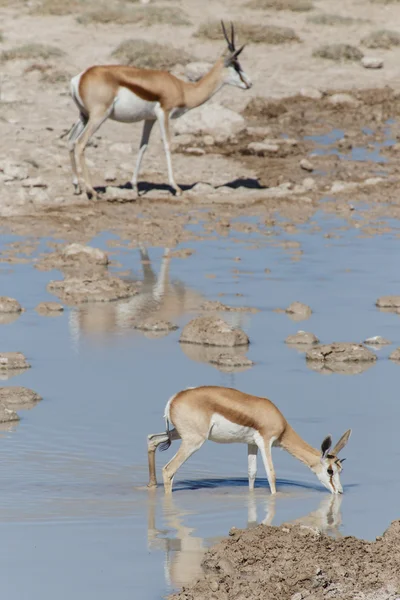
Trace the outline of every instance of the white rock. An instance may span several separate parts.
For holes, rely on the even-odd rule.
[[[189,81],[198,81],[202,77],[212,68],[212,64],[207,62],[192,62],[187,64],[184,70],[184,74]]]
[[[316,183],[315,181],[312,177],[308,177],[303,180],[302,184],[306,191],[308,191],[312,190],[316,188]]]
[[[203,141],[204,145],[209,146],[210,146],[214,145],[215,141],[212,135],[206,135],[203,137]]]
[[[354,182],[334,181],[331,187],[330,192],[332,193],[336,193],[349,190],[354,189],[360,185]]]
[[[304,170],[311,172],[315,169],[314,168],[312,164],[308,159],[304,158],[300,160],[300,167]]]
[[[90,260],[98,264],[106,265],[109,261],[107,253],[98,248],[96,248],[77,243],[73,243],[68,245],[63,249],[62,253],[65,258],[74,258],[75,256],[84,254],[87,255]]]
[[[371,57],[365,56],[361,59],[361,63],[364,68],[371,69],[379,69],[383,67],[384,63],[383,59],[382,59],[375,57]]]
[[[28,178],[29,174],[27,166],[12,162],[13,161],[5,161],[2,163],[0,163],[0,169],[3,173],[3,177],[4,181],[23,180]]]
[[[359,104],[358,100],[349,94],[345,93],[336,93],[338,94],[334,94],[328,98],[328,102],[333,105],[337,106],[339,105],[358,106]]]
[[[185,153],[188,154],[198,156],[204,155],[205,154],[205,150],[203,148],[193,147],[189,147],[185,149]]]
[[[245,121],[243,117],[237,113],[216,103],[204,105],[187,113],[177,120],[175,124],[175,132],[180,135],[185,134],[211,134],[217,139],[223,141],[228,139],[244,129],[245,127]]]
[[[274,144],[262,142],[252,142],[248,144],[247,148],[253,153],[258,154],[262,154],[265,152],[277,153],[279,150],[279,146],[278,144]]]
[[[300,95],[306,98],[317,100],[321,99],[323,95],[318,89],[310,87],[305,87],[300,90]]]
[[[123,189],[116,187],[106,187],[105,200],[122,200],[131,201],[136,200],[137,196],[134,190],[127,189]]]
[[[366,185],[376,185],[386,180],[383,179],[385,178],[379,177],[374,177],[366,179],[363,183]]]

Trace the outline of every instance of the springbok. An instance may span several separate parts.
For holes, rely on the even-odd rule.
[[[329,434],[323,441],[319,452],[303,440],[289,424],[276,406],[266,398],[256,397],[231,388],[212,386],[202,386],[181,391],[170,398],[165,409],[166,433],[148,435],[149,487],[156,486],[155,451],[159,445],[161,450],[166,450],[173,440],[182,439],[177,454],[162,468],[165,494],[171,494],[174,475],[186,460],[203,445],[207,439],[219,443],[246,443],[248,447],[248,468],[249,488],[253,490],[257,467],[257,452],[260,450],[272,495],[276,493],[276,480],[271,453],[272,446],[280,446],[309,467],[316,475],[322,484],[333,494],[343,493],[340,477],[343,459],[336,457],[346,444],[351,434],[351,429],[345,432],[331,451],[332,439]],[[175,427],[170,430],[170,423]]]
[[[241,68],[238,58],[244,46],[236,50],[234,28],[232,24],[230,39],[221,21],[223,31],[228,48],[206,75],[196,82],[186,82],[163,70],[153,70],[120,65],[93,66],[72,78],[70,86],[71,95],[79,110],[79,118],[71,129],[68,144],[73,175],[73,183],[76,195],[81,192],[77,168],[77,163],[83,177],[86,192],[89,198],[96,195],[92,185],[84,154],[85,148],[91,137],[108,118],[119,122],[130,123],[144,121],[142,136],[135,169],[131,182],[133,189],[137,192],[137,183],[141,162],[149,141],[150,136],[155,120],[159,122],[167,164],[169,184],[179,195],[181,191],[174,180],[170,149],[170,118],[177,118],[189,110],[199,106],[206,102],[225,84],[248,90],[251,86],[251,81]]]

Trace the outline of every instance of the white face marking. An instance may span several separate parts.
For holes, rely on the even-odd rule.
[[[112,113],[110,119],[121,122],[136,122],[147,119],[156,119],[155,108],[158,102],[151,102],[144,100],[125,87],[120,87],[117,94],[114,108]]]
[[[333,494],[339,494],[343,493],[343,489],[340,480],[340,475],[338,467],[334,462],[328,459],[321,459],[321,466],[316,470],[316,474],[321,483]],[[333,471],[334,474],[328,473],[328,469]]]
[[[226,84],[241,88],[242,89],[249,89],[252,85],[250,78],[243,72],[245,71],[240,71],[240,75],[237,71],[232,65],[227,68],[227,76],[225,80]]]
[[[212,441],[219,443],[255,443],[255,437],[258,432],[254,429],[250,427],[241,426],[230,421],[221,415],[218,414],[214,414],[211,419],[211,425],[208,438]]]

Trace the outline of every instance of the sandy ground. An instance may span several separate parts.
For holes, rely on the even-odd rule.
[[[27,243],[10,245],[1,256],[2,262],[27,261],[43,236],[85,244],[103,230],[117,232],[122,246],[134,248],[141,244],[173,248],[178,244],[217,235],[258,232],[269,237],[276,235],[270,228],[277,224],[290,234],[300,224],[311,221],[317,209],[341,216],[348,228],[358,228],[360,235],[373,236],[389,230],[386,218],[400,217],[397,116],[400,110],[398,68],[400,51],[396,47],[369,49],[360,41],[376,30],[394,30],[400,23],[398,2],[343,0],[337,7],[329,0],[316,0],[310,11],[253,9],[241,0],[200,3],[196,0],[176,0],[176,11],[185,13],[190,25],[171,25],[168,20],[148,27],[141,23],[78,24],[76,18],[86,12],[89,1],[71,3],[71,15],[42,14],[57,1],[0,1],[0,53],[28,44],[48,44],[65,52],[62,56],[47,58],[40,56],[7,60],[0,54],[0,213],[3,230],[29,236]],[[251,25],[272,25],[292,28],[301,41],[282,44],[248,43],[241,64],[255,83],[249,92],[224,88],[215,100],[245,117],[243,130],[222,142],[199,134],[186,143],[175,136],[173,160],[177,182],[184,187],[183,197],[175,198],[167,191],[165,160],[158,132],[154,133],[141,175],[146,193],[134,201],[125,185],[131,178],[141,126],[105,123],[87,150],[88,163],[100,192],[100,200],[90,201],[84,196],[74,196],[65,134],[76,118],[76,110],[68,93],[69,78],[91,64],[116,62],[109,54],[125,39],[141,39],[176,46],[200,61],[213,62],[224,48],[222,41],[204,40],[195,35],[200,25],[221,18]],[[175,597],[182,600],[264,598],[395,598],[399,591],[399,521],[374,545],[353,539],[335,540],[299,527],[259,528],[234,534],[206,555],[204,578]],[[356,46],[368,57],[384,59],[383,69],[365,69],[360,62],[340,62],[313,57],[313,51],[325,43],[344,43]],[[354,19],[350,24],[320,25],[309,18],[327,13]],[[305,136],[325,135],[335,128],[343,131],[327,144]],[[104,195],[105,174],[111,170],[115,196]],[[257,223],[236,222],[237,216],[259,216]],[[169,8],[172,2],[160,1],[147,6]],[[174,72],[183,75],[185,65],[176,65]],[[202,223],[197,232],[186,227]],[[112,3],[119,8],[131,3]],[[360,147],[363,161],[356,160]]]

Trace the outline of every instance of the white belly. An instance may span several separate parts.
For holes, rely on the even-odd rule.
[[[241,443],[254,444],[257,436],[259,436],[258,432],[252,428],[239,425],[232,422],[218,414],[214,414],[211,420],[211,425],[208,439],[218,443]]]
[[[137,122],[143,120],[155,120],[156,116],[154,110],[158,102],[151,102],[144,100],[125,87],[120,87],[115,100],[113,111],[110,116],[112,120],[129,123],[130,122]]]

